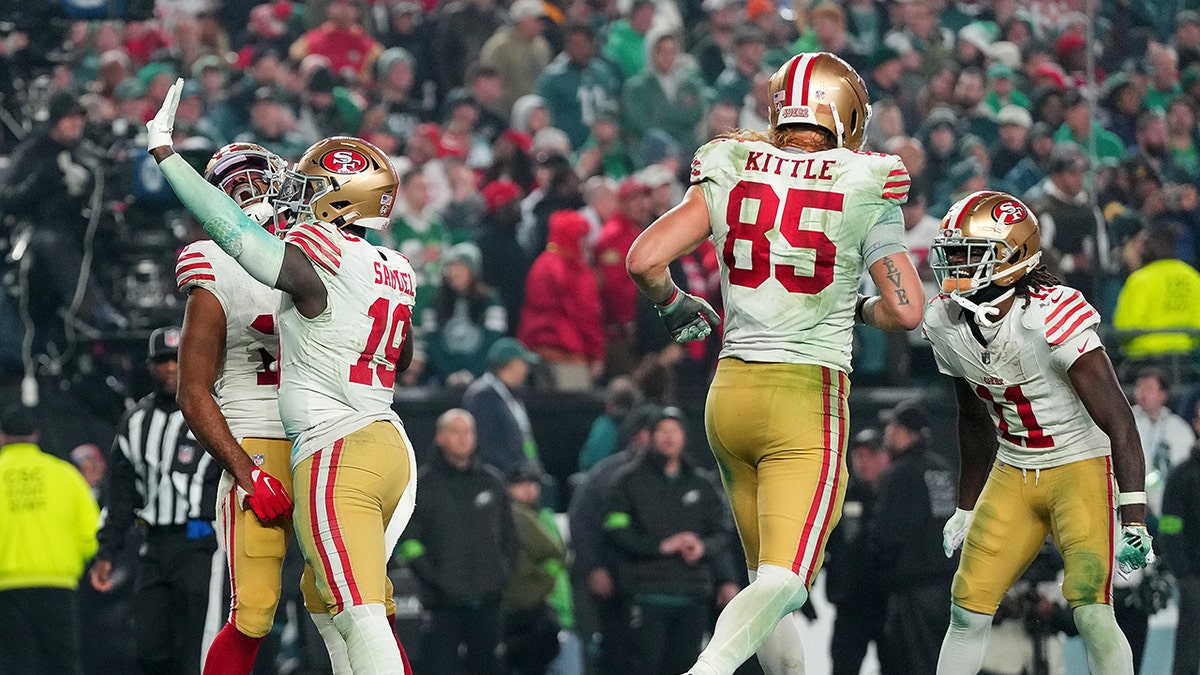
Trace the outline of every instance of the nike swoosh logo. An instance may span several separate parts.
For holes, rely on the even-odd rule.
[[[1083,354],[1087,348],[1089,343],[1089,340],[1085,340],[1085,342],[1082,346],[1078,348],[1078,353]]]
[[[1051,297],[1051,303],[1057,303],[1061,298],[1063,294],[1061,291],[1060,292],[1056,294],[1052,299]]]

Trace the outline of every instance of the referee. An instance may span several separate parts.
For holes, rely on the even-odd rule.
[[[221,471],[188,429],[176,401],[180,328],[168,327],[153,331],[149,345],[149,368],[155,382],[155,391],[140,400],[120,421],[109,462],[102,524],[98,533],[99,549],[90,574],[91,585],[100,592],[111,590],[113,563],[124,545],[124,535],[135,522],[145,529],[146,542],[140,553],[133,600],[136,658],[143,672],[169,675],[200,674],[205,651],[222,622],[223,561],[214,531],[216,493]]]

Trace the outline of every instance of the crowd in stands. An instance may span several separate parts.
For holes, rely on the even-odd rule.
[[[1200,15],[1150,3],[1116,3],[1090,18],[1080,2],[856,1],[772,4],[761,0],[513,2],[510,7],[492,0],[222,3],[164,2],[145,20],[48,19],[41,34],[16,26],[0,46],[7,124],[0,149],[8,163],[0,195],[7,239],[30,229],[34,285],[35,349],[62,339],[48,323],[65,308],[78,322],[101,330],[130,327],[130,304],[175,306],[179,302],[135,293],[120,271],[100,270],[113,246],[156,229],[153,245],[169,254],[195,235],[136,142],[170,82],[187,79],[176,128],[181,148],[201,163],[216,148],[233,140],[258,142],[290,160],[321,137],[345,133],[368,139],[392,155],[403,179],[393,224],[380,238],[409,256],[421,277],[417,321],[422,346],[405,384],[464,385],[482,373],[482,354],[500,334],[520,335],[553,366],[542,381],[551,386],[586,389],[631,371],[649,356],[701,384],[715,351],[671,348],[639,310],[639,299],[623,270],[623,256],[641,228],[674,204],[687,185],[690,154],[703,142],[737,127],[764,127],[766,79],[788,55],[805,50],[834,51],[861,72],[875,101],[867,147],[902,156],[914,181],[905,215],[911,254],[927,273],[928,240],[950,203],[974,189],[1004,189],[1030,202],[1041,221],[1046,259],[1063,282],[1079,288],[1118,333],[1110,337],[1133,360],[1181,355],[1189,369],[1200,326],[1200,305],[1190,301],[1197,285],[1200,68]],[[688,291],[719,304],[715,249],[706,245],[678,266]],[[906,381],[927,351],[915,335],[887,367],[863,357],[859,370],[888,382]],[[76,270],[91,265],[91,281],[79,299]],[[55,264],[39,268],[37,253]]]
[[[418,275],[415,357],[398,387],[453,387],[480,401],[497,382],[497,352],[533,366],[533,386],[556,391],[607,391],[606,410],[581,455],[581,470],[600,471],[607,455],[651,446],[650,433],[672,413],[630,422],[640,394],[668,406],[703,390],[719,351],[718,341],[675,345],[625,272],[625,254],[641,230],[677,203],[688,184],[691,155],[701,144],[736,128],[765,128],[767,79],[789,56],[802,51],[831,50],[859,70],[874,101],[866,149],[900,155],[913,179],[904,211],[910,254],[934,293],[928,245],[949,205],[972,191],[997,188],[1021,197],[1040,217],[1044,260],[1064,283],[1079,289],[1104,318],[1106,342],[1126,385],[1147,365],[1164,366],[1177,387],[1194,384],[1200,323],[1200,21],[1194,2],[1043,0],[851,0],[778,3],[760,0],[158,0],[152,12],[133,14],[145,2],[103,3],[99,10],[66,0],[0,9],[0,252],[5,292],[0,294],[0,370],[7,374],[79,367],[66,357],[75,341],[177,323],[183,303],[171,284],[175,254],[203,232],[187,217],[144,150],[145,126],[176,77],[186,78],[175,126],[177,150],[201,168],[216,148],[233,141],[254,141],[292,161],[318,139],[341,133],[366,138],[392,156],[401,181],[391,227],[373,235],[408,256]],[[855,382],[866,384],[930,383],[937,374],[919,331],[893,338],[866,328],[856,337]],[[514,442],[495,482],[523,504],[541,475],[528,465],[529,419],[485,432],[474,408],[482,455],[501,433]],[[707,243],[672,267],[676,282],[720,310],[718,256],[733,257]],[[727,559],[679,594],[723,601],[741,562]],[[612,578],[579,573],[575,585],[594,597],[592,625],[613,626]],[[515,528],[542,541],[546,561],[562,558],[532,506],[521,512]],[[549,621],[541,604],[524,605],[508,591],[508,609]],[[729,539],[728,523],[704,523],[712,543]],[[639,542],[608,532],[610,546],[635,552]],[[596,514],[623,497],[593,494]],[[559,502],[565,507],[568,485],[543,485]],[[659,623],[673,620],[670,606],[647,609]],[[543,560],[518,559],[507,541],[515,568],[541,565]],[[623,570],[654,582],[656,570]],[[575,621],[553,604],[560,626]],[[684,560],[696,542],[677,542]],[[675,438],[655,440],[668,453]]]

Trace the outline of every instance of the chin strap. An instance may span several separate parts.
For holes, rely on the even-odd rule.
[[[950,298],[965,309],[973,313],[976,323],[980,326],[986,328],[996,327],[997,322],[991,320],[988,316],[1000,314],[1000,310],[995,306],[1011,297],[1014,293],[1015,289],[1010,288],[999,296],[986,302],[977,304],[955,292],[950,294]]]

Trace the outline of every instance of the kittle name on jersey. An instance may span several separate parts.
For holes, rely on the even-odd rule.
[[[750,151],[743,169],[750,171],[757,171],[781,176],[788,175],[793,178],[803,178],[809,180],[827,180],[832,181],[833,177],[830,173],[830,168],[837,163],[836,160],[808,158],[792,158],[776,155],[762,151]]]
[[[374,264],[375,276],[374,282],[402,292],[410,295],[414,294],[413,287],[413,281],[411,277],[408,273],[399,271],[385,265],[377,260]]]

